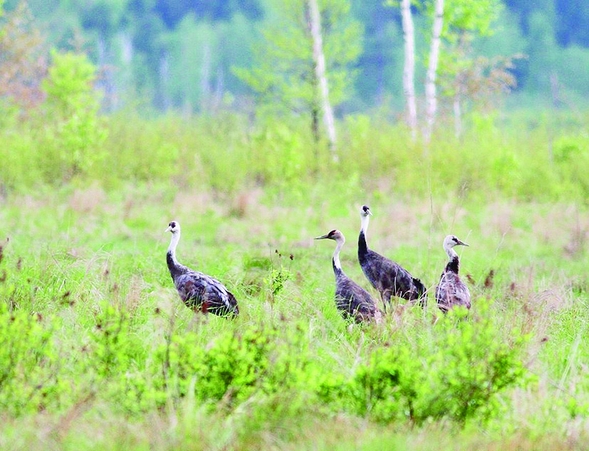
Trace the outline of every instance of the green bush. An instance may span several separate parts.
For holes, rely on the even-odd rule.
[[[431,419],[435,420],[446,418],[462,424],[472,418],[486,419],[496,414],[499,408],[498,395],[507,388],[519,386],[525,383],[527,379],[523,361],[526,337],[514,331],[511,337],[503,337],[497,324],[483,309],[476,318],[463,319],[460,312],[451,312],[432,329],[431,336],[421,334],[412,342],[397,341],[388,347],[378,348],[372,354],[368,362],[359,367],[351,382],[343,390],[343,396],[348,396],[355,411],[381,422],[389,422],[407,419],[419,425]]]
[[[107,156],[107,151],[102,146],[105,140],[107,132],[102,119],[99,115],[100,99],[98,92],[92,88],[96,75],[96,67],[82,54],[52,52],[52,61],[47,77],[43,82],[43,89],[47,96],[43,109],[43,125],[39,134],[39,150],[46,181],[64,181],[80,175],[91,176],[93,165],[98,161]]]
[[[130,311],[123,306],[110,304],[105,301],[100,307],[100,311],[95,318],[96,324],[89,334],[88,352],[83,364],[78,367],[84,369],[84,377],[88,377],[91,389],[98,397],[112,403],[127,414],[141,414],[154,407],[158,401],[163,401],[164,395],[156,391],[151,378],[145,376],[151,374],[146,362],[148,353],[143,342],[140,341],[133,327],[133,320]]]
[[[304,371],[309,362],[301,348],[302,344],[300,334],[291,338],[281,330],[273,326],[251,325],[242,330],[224,331],[208,344],[200,343],[197,334],[173,335],[169,344],[160,348],[158,352],[158,358],[165,370],[167,386],[181,397],[192,396],[203,402],[217,402],[223,400],[226,405],[230,406],[241,403],[255,394],[268,395],[283,392],[298,386],[304,379],[305,375]]]
[[[46,327],[41,315],[37,314],[31,314],[23,310],[11,310],[5,302],[0,302],[0,309],[0,365],[0,410],[15,415],[25,414],[42,410],[55,403],[62,388],[59,382],[56,364],[57,358],[52,340],[52,331],[50,327]]]

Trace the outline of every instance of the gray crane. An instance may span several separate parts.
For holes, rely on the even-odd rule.
[[[200,272],[194,271],[179,263],[176,258],[176,248],[180,239],[181,233],[180,224],[176,221],[171,221],[166,231],[170,231],[172,234],[171,242],[167,251],[167,265],[176,288],[181,299],[187,307],[195,311],[199,311],[225,317],[234,317],[238,315],[239,311],[236,298],[223,284],[214,278]]]
[[[337,308],[345,319],[352,319],[358,323],[371,321],[380,322],[382,315],[381,311],[377,308],[376,303],[369,293],[352,280],[343,272],[340,261],[339,254],[345,242],[345,238],[341,231],[334,229],[327,234],[314,239],[330,239],[336,241],[336,247],[332,259],[332,263],[336,285],[335,300]]]
[[[471,306],[470,294],[468,288],[462,281],[459,276],[459,266],[460,264],[458,255],[453,248],[458,245],[467,246],[469,245],[460,240],[455,235],[449,235],[444,238],[443,247],[448,256],[449,260],[442,273],[435,293],[437,304],[440,310],[445,313],[455,306],[463,306],[470,310]]]
[[[372,214],[369,207],[365,205],[361,209],[361,227],[358,242],[358,259],[361,267],[366,277],[372,285],[379,292],[386,312],[387,304],[390,306],[392,297],[395,296],[411,301],[418,301],[424,306],[426,299],[426,288],[420,280],[414,277],[405,269],[395,262],[387,258],[368,248],[366,240],[366,236],[369,223],[369,216]]]

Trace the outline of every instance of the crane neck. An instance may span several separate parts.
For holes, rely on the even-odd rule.
[[[451,271],[457,274],[458,274],[459,270],[459,257],[455,250],[454,249],[450,247],[449,247],[445,249],[449,259],[447,266],[446,264],[446,269],[447,271]]]
[[[368,225],[369,227],[370,216],[368,215],[361,215],[361,233],[364,233],[362,234],[367,235]]]
[[[448,256],[449,260],[450,261],[451,261],[455,258],[458,258],[458,255],[455,250],[451,247],[446,247],[445,250]]]
[[[361,229],[359,234],[358,243],[358,253],[361,255],[365,254],[368,250],[366,238],[367,231],[369,223],[369,215],[361,215]]]
[[[345,242],[345,240],[340,238],[341,239],[336,240],[336,247],[333,254],[332,261],[334,272],[336,276],[341,273],[342,273],[342,269],[340,259],[340,252]]]
[[[176,249],[179,242],[181,233],[179,231],[172,233],[171,240],[167,252],[167,261],[168,267],[170,271],[175,270],[180,266],[181,266],[178,262],[176,258]]]

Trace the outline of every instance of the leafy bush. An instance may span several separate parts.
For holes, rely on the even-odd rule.
[[[101,310],[96,316],[96,326],[90,331],[87,357],[83,366],[85,368],[84,375],[89,376],[91,391],[99,387],[97,393],[104,399],[114,403],[126,413],[131,414],[144,412],[155,405],[159,394],[154,389],[150,379],[145,376],[150,373],[146,368],[146,354],[144,345],[138,338],[134,330],[130,311],[123,306],[110,304],[106,302],[101,305]]]
[[[43,82],[43,88],[47,96],[44,106],[44,125],[40,141],[44,157],[46,180],[67,180],[78,175],[89,175],[95,162],[106,156],[106,151],[102,148],[107,132],[102,120],[99,116],[100,100],[98,92],[94,90],[92,85],[96,75],[96,67],[82,54],[52,52],[53,61],[46,78]]]
[[[199,343],[197,335],[193,334],[180,335],[176,334],[171,337],[170,343],[159,350],[158,357],[165,370],[167,384],[181,397],[190,395],[199,400],[217,402],[222,400],[229,406],[242,402],[255,394],[269,395],[289,390],[299,385],[304,380],[304,371],[308,363],[306,356],[301,350],[300,334],[290,339],[275,326],[252,325],[241,330],[225,331],[208,344]]]
[[[503,337],[493,319],[483,310],[477,318],[464,320],[460,318],[460,312],[451,312],[433,328],[431,338],[422,334],[412,343],[397,342],[389,346],[375,350],[368,361],[359,368],[351,382],[343,390],[343,396],[349,397],[354,410],[358,413],[382,422],[398,421],[406,418],[417,424],[421,424],[430,419],[448,418],[461,424],[472,418],[488,418],[495,414],[499,408],[498,395],[507,388],[518,386],[526,382],[526,370],[522,360],[526,337],[515,331],[511,337]]]
[[[42,410],[55,401],[55,397],[61,390],[58,380],[55,365],[56,358],[53,343],[51,339],[52,331],[44,325],[41,315],[32,315],[28,312],[21,310],[11,310],[3,301],[0,305],[0,358],[0,410],[16,415]]]

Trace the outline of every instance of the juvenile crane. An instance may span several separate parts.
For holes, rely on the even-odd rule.
[[[221,282],[211,277],[200,272],[194,271],[179,263],[176,258],[176,248],[180,239],[181,233],[180,224],[176,221],[171,221],[166,231],[170,231],[172,234],[171,242],[167,251],[167,263],[172,279],[181,299],[187,307],[195,311],[200,311],[204,313],[211,313],[219,316],[230,317],[234,317],[238,315],[239,311],[235,297]]]
[[[340,261],[339,255],[345,241],[344,235],[338,230],[332,230],[327,234],[314,239],[330,239],[336,241],[336,247],[332,259],[332,263],[336,285],[335,300],[337,308],[345,319],[352,319],[358,323],[370,321],[380,322],[382,315],[375,302],[369,293],[353,281],[343,272]]]
[[[439,308],[443,313],[447,313],[453,306],[463,306],[470,310],[471,303],[469,290],[459,277],[459,256],[453,248],[458,245],[467,246],[469,245],[460,240],[455,235],[449,235],[444,238],[443,247],[448,256],[449,260],[441,276],[439,284],[436,288],[435,296]]]
[[[413,277],[410,273],[398,264],[368,248],[366,240],[366,236],[369,223],[369,216],[372,214],[369,207],[365,205],[361,208],[361,228],[358,241],[358,259],[361,267],[366,277],[372,285],[379,292],[386,312],[387,304],[391,304],[392,295],[398,297],[411,301],[419,300],[421,304],[425,304],[426,289],[422,282],[418,279]]]

